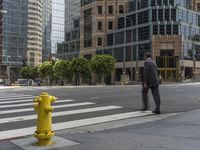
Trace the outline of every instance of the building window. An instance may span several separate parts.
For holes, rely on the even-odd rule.
[[[159,21],[163,21],[163,9],[159,9],[158,15],[158,19]]]
[[[165,26],[164,25],[160,25],[160,35],[165,35]]]
[[[118,18],[118,27],[119,29],[124,28],[124,22],[125,24],[124,19],[124,17],[120,17],[122,18]]]
[[[168,0],[163,0],[163,5],[168,6]]]
[[[98,46],[102,46],[102,37],[98,37],[97,40],[97,44]]]
[[[157,0],[157,4],[158,6],[162,6],[162,0]]]
[[[108,23],[108,29],[111,30],[113,29],[113,23],[114,22],[110,21]]]
[[[178,34],[178,25],[173,25],[173,34],[176,35]]]
[[[199,13],[200,9],[200,3],[197,3],[197,10]]]
[[[108,34],[107,37],[107,46],[112,46],[113,44],[113,34]]]
[[[157,25],[153,25],[153,35],[158,35],[158,26]]]
[[[157,9],[153,9],[152,12],[152,21],[157,21]]]
[[[113,14],[113,6],[108,6],[108,12],[109,14]]]
[[[171,25],[167,25],[166,28],[166,33],[167,35],[171,35]]]
[[[165,9],[165,20],[168,21],[169,21],[169,9]]]
[[[103,12],[103,7],[102,6],[98,6],[98,14],[102,14]]]
[[[140,24],[147,23],[149,18],[149,12],[147,11],[142,11],[144,12],[140,12],[138,15],[138,24]]]
[[[119,14],[123,14],[124,12],[124,6],[123,5],[119,5]]]
[[[102,30],[102,22],[100,20],[98,23],[98,30]]]
[[[172,21],[176,21],[176,9],[171,9],[171,19]]]
[[[174,6],[174,0],[169,0],[169,4],[173,6]]]
[[[147,27],[142,27],[138,29],[138,37],[139,41],[142,41],[149,40],[149,26],[145,26]]]
[[[156,2],[155,0],[151,0],[151,6],[155,6]]]

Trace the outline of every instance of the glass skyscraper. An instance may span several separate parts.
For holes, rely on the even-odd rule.
[[[27,56],[27,46],[28,36],[27,38],[28,32],[28,0],[1,0],[1,7],[5,12],[1,14],[2,16],[2,24],[1,28],[2,40],[0,46],[0,52],[1,56],[0,60],[0,64],[11,65],[21,65],[26,58]]]
[[[52,0],[44,0],[43,3],[43,37],[42,44],[43,42],[42,47],[42,61],[46,61],[50,59],[49,58],[51,53],[51,37],[52,31],[51,33],[52,27]]]
[[[63,41],[64,41],[64,23],[65,7],[65,0],[52,0],[52,26],[51,43],[51,49],[52,53],[56,53],[57,49],[57,43],[59,43]]]
[[[57,54],[59,58],[64,59],[71,59],[75,57],[79,56],[80,48],[80,10],[80,0],[65,0],[65,22],[64,24],[65,26],[64,30],[65,28],[64,34],[65,32],[64,38],[65,36],[64,42],[58,44],[58,50]]]

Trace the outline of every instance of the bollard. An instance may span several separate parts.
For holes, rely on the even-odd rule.
[[[52,129],[52,118],[51,113],[53,110],[53,106],[52,108],[51,103],[55,101],[57,98],[53,96],[48,95],[48,93],[46,92],[42,92],[39,96],[35,97],[34,102],[34,109],[37,113],[38,114],[37,123],[37,131],[35,131],[34,136],[35,137],[39,140],[38,141],[36,144],[36,145],[41,146],[45,146],[50,145],[55,143],[50,139],[54,136],[54,132]]]

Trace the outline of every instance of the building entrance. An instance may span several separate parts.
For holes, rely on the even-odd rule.
[[[156,57],[156,63],[158,68],[158,72],[162,79],[162,80],[167,81],[177,81],[178,79],[178,57],[168,56],[160,56]]]

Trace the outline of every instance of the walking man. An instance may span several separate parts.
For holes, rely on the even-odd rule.
[[[153,113],[160,114],[160,102],[159,85],[159,79],[157,71],[157,67],[156,65],[151,58],[151,54],[149,53],[145,53],[144,58],[145,59],[144,66],[143,77],[142,88],[142,92],[143,106],[144,106],[142,110],[144,111],[148,109],[148,92],[149,88],[151,89],[152,93],[156,106],[155,111],[154,109]]]

